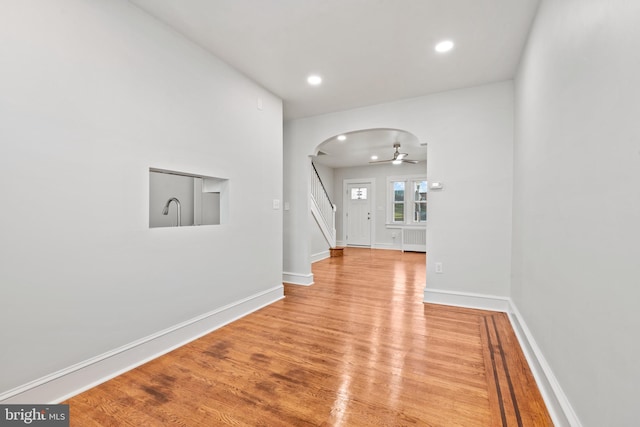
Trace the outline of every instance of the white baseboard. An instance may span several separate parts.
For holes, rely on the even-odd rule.
[[[508,312],[509,308],[509,298],[505,297],[481,294],[458,292],[426,288],[424,289],[424,302],[430,303],[480,309],[503,312]]]
[[[426,253],[426,245],[417,245],[405,244],[401,249],[402,251],[407,252],[419,252]]]
[[[306,286],[311,286],[314,282],[314,277],[312,273],[307,274],[303,274],[290,272],[283,272],[283,282],[285,283]]]
[[[370,247],[373,249],[397,250],[401,250],[400,246],[398,244],[388,243],[375,243]],[[344,247],[349,246],[343,241],[337,241],[335,246],[342,246]]]
[[[571,427],[582,427],[581,423],[545,358],[515,304],[510,299],[508,313],[514,330],[542,395],[548,410],[556,427],[570,426]]]
[[[393,250],[401,250],[401,249],[398,245],[387,243],[375,243],[372,247],[372,249],[376,249]]]
[[[438,304],[505,312],[509,315],[512,326],[544,400],[550,415],[556,427],[582,427],[581,423],[536,342],[516,306],[510,298],[490,295],[429,289],[425,288],[424,293],[424,302]]]
[[[284,287],[279,285],[171,327],[118,348],[46,376],[4,393],[0,395],[0,403],[5,404],[35,404],[58,403],[182,346],[242,317],[279,300],[284,298]]]
[[[311,262],[314,263],[330,257],[330,252],[331,251],[327,250],[325,251],[324,251],[314,254],[311,255]]]

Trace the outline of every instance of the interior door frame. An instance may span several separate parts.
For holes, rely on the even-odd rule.
[[[376,178],[352,178],[350,179],[343,179],[342,204],[342,234],[341,232],[342,243],[346,246],[348,242],[346,240],[347,216],[348,194],[348,186],[351,184],[366,184],[370,185],[371,191],[370,204],[371,202],[370,224],[371,248],[375,248],[375,235],[376,213],[377,209],[376,204]]]

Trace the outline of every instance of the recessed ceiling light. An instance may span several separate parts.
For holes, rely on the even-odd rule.
[[[372,155],[371,158],[371,160],[377,160],[378,158],[378,156],[376,155]]]
[[[321,84],[322,82],[322,78],[318,75],[310,75],[309,77],[308,75],[307,82],[311,85],[316,86]]]
[[[435,50],[440,53],[444,53],[449,51],[453,49],[454,45],[454,43],[450,40],[445,40],[440,42],[435,46]]]
[[[337,135],[337,140],[342,141],[344,141],[348,138],[344,135],[339,135],[338,137]]]

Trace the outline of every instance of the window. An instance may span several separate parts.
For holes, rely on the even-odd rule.
[[[405,209],[405,181],[396,181],[392,182],[393,186],[393,215],[392,222],[397,223],[403,223],[405,219],[404,211]]]
[[[418,181],[412,181],[413,185],[413,191],[414,197],[413,202],[414,210],[413,221],[417,223],[424,222],[426,221],[426,217],[427,183],[423,180]]]
[[[389,194],[388,199],[388,223],[393,224],[408,224],[406,225],[418,224],[426,222],[427,216],[427,181],[422,177],[409,176],[405,177],[388,177]]]

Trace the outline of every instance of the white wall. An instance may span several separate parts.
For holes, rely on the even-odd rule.
[[[386,164],[334,169],[334,194],[336,194],[337,216],[336,227],[338,240],[344,240],[344,230],[343,181],[346,179],[373,178],[375,185],[375,207],[373,205],[375,221],[374,227],[375,239],[372,243],[374,248],[389,249],[401,249],[401,239],[400,230],[386,228],[387,217],[387,177],[392,176],[417,175],[426,176],[426,162],[416,164],[408,164],[396,165]],[[394,232],[397,238],[391,237]]]
[[[7,209],[0,209],[0,326],[0,393],[161,330],[274,287],[281,288],[282,214],[272,208],[272,199],[282,198],[282,102],[193,44],[123,0],[77,1],[4,0],[0,21],[0,190]],[[220,226],[148,229],[149,166],[229,179],[230,196],[229,221]],[[263,111],[256,110],[256,98],[262,98]]]
[[[284,135],[285,152],[284,165],[285,180],[284,194],[292,209],[284,214],[284,270],[305,277],[311,274],[309,249],[308,158],[319,144],[332,136],[357,130],[376,128],[390,128],[406,130],[428,144],[427,180],[445,182],[444,191],[429,193],[429,229],[427,235],[427,288],[447,291],[470,292],[508,296],[510,278],[513,139],[513,90],[512,81],[494,84],[449,92],[285,122]],[[432,274],[435,262],[443,262],[444,274]]]
[[[330,247],[321,229],[313,215],[310,210],[309,215],[310,229],[309,248],[311,256],[311,261],[314,262],[328,257]]]
[[[640,146],[640,26],[640,2],[623,0],[597,1],[572,0],[548,1],[542,3],[517,78],[513,251],[513,299],[582,423],[586,426],[638,426],[637,404],[640,393],[640,364],[637,359],[640,349],[640,311],[637,306],[640,299]]]

